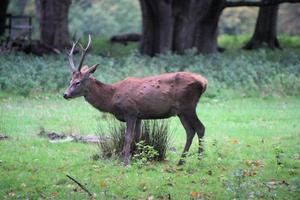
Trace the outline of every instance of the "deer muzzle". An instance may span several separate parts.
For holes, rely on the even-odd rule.
[[[63,96],[65,99],[70,99],[71,98],[70,94],[66,93],[64,93]]]

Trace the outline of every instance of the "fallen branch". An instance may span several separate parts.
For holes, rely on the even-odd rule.
[[[127,33],[129,34],[115,35],[110,38],[110,42],[113,43],[119,43],[125,45],[127,45],[128,42],[139,42],[141,38],[141,35],[137,33]]]
[[[72,177],[70,175],[66,175],[67,177],[73,181],[82,189],[86,192],[87,192],[90,197],[93,197],[93,195],[87,188]]]

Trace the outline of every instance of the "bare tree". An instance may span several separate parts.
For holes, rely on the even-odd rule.
[[[259,14],[257,18],[254,34],[250,40],[243,48],[249,50],[258,48],[262,46],[266,43],[268,47],[273,48],[280,48],[280,46],[279,42],[277,38],[277,18],[279,6],[278,4],[274,5],[266,7],[261,7],[259,10]]]
[[[175,52],[180,54],[184,53],[186,49],[194,48],[201,53],[213,53],[218,51],[217,39],[219,18],[224,8],[228,7],[247,6],[256,6],[263,7],[275,5],[285,2],[295,3],[300,2],[300,0],[263,0],[259,1],[245,0],[235,0],[233,1],[219,0],[144,0],[139,0],[141,6],[142,16],[142,35],[140,45],[140,53],[152,56],[169,51]],[[273,8],[273,12],[277,15],[278,5],[277,10]],[[268,10],[267,8],[260,11],[264,13]],[[262,21],[263,25],[267,22]],[[260,17],[265,19],[267,17]]]
[[[23,15],[27,4],[28,2],[28,0],[19,0],[18,3],[18,10],[20,15]]]
[[[35,0],[35,11],[37,20],[40,22],[41,14],[41,0]]]
[[[9,2],[9,0],[1,0],[0,3],[0,35],[3,35],[5,32],[6,15],[5,17],[6,13],[7,15],[7,10]]]
[[[184,53],[185,50],[195,47],[199,52],[206,53],[217,52],[217,26],[221,12],[223,8],[224,0],[207,0],[203,1],[193,0],[140,0],[142,12],[142,37],[140,45],[140,53],[152,56],[156,54],[171,51],[178,53]]]
[[[71,0],[40,0],[41,6],[40,26],[41,34],[41,40],[43,44],[47,45],[60,50],[69,45],[69,40],[68,17],[68,13],[71,2]]]

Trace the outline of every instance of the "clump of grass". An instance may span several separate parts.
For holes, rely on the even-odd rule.
[[[164,160],[166,157],[166,153],[170,143],[171,135],[167,121],[163,120],[147,120],[142,123],[141,132],[141,138],[134,138],[134,142],[132,143],[131,152],[132,155],[140,155],[146,152],[141,152],[141,149],[148,149],[150,146],[156,153],[151,155],[151,158],[147,158],[147,161],[151,160],[160,161]],[[108,132],[110,139],[109,141],[100,141],[98,146],[100,151],[101,157],[106,158],[117,157],[121,157],[125,139],[124,135],[126,130],[126,124],[122,123],[115,120],[108,120],[108,126],[109,132]],[[141,148],[141,144],[144,147],[148,148]],[[104,133],[101,131],[101,136]]]
[[[101,141],[98,143],[98,147],[100,151],[101,157],[106,158],[110,158],[114,156],[116,156],[118,157],[122,155],[122,151],[124,143],[124,135],[126,130],[126,126],[125,123],[123,123],[119,122],[114,119],[110,119],[109,121],[108,119],[108,130],[109,130],[108,134],[110,138],[109,140],[105,141]],[[101,128],[100,127],[99,132],[100,136],[102,136],[105,134]]]
[[[161,161],[165,159],[166,155],[167,148],[169,147],[171,134],[168,124],[165,120],[148,120],[143,123],[142,128],[142,133],[140,141],[144,141],[145,146],[146,145],[153,146],[154,150],[155,150],[159,153],[153,157],[153,160]]]

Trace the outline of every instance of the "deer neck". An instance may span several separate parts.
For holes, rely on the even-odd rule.
[[[84,96],[86,101],[92,105],[94,107],[103,112],[111,112],[112,107],[111,102],[115,90],[111,85],[107,84],[105,84],[99,81],[92,77],[90,79],[90,83],[87,92],[88,93]]]

